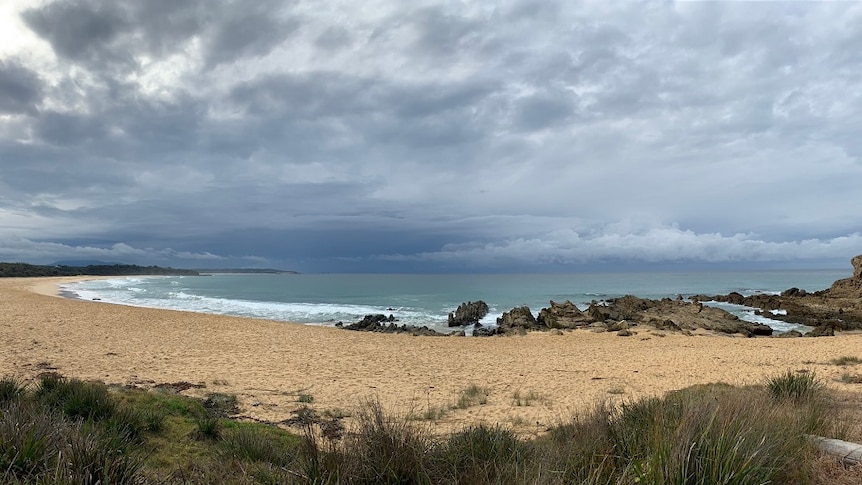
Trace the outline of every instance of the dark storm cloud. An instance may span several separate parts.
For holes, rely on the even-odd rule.
[[[37,106],[41,101],[43,93],[43,83],[37,73],[16,62],[5,62],[0,59],[0,112],[13,113],[34,113]]]

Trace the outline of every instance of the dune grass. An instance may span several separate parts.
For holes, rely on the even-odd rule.
[[[352,427],[345,433],[337,418],[318,416],[308,409],[297,433],[260,423],[238,422],[225,415],[222,403],[232,407],[230,396],[201,401],[173,394],[130,389],[110,389],[105,385],[48,375],[29,387],[11,379],[0,380],[0,483],[20,484],[59,483],[290,483],[521,484],[668,484],[828,483],[818,476],[818,456],[802,436],[812,434],[841,438],[841,423],[830,409],[830,395],[813,374],[786,373],[769,379],[764,385],[742,388],[719,384],[692,387],[666,395],[617,403],[599,403],[590,411],[557,424],[538,437],[525,439],[500,426],[477,425],[443,436],[433,434],[429,423],[418,423],[409,416],[386,411],[376,400],[363,403],[352,414]],[[464,394],[481,398],[481,388]],[[205,429],[215,422],[215,431]]]

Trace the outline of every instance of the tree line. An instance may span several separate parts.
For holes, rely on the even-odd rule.
[[[0,262],[0,277],[32,277],[55,276],[119,276],[142,275],[184,275],[195,276],[199,275],[199,271],[155,266],[145,266],[121,264],[105,265],[72,266],[60,265],[35,265],[24,263],[12,263]]]

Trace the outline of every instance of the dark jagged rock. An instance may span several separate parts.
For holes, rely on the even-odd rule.
[[[473,334],[474,337],[488,337],[493,336],[498,334],[497,328],[482,327],[478,327],[474,329]]]
[[[463,303],[453,312],[450,312],[448,316],[448,326],[451,327],[475,324],[487,315],[489,308],[487,304],[483,301],[479,300],[480,301]]]
[[[527,306],[523,306],[514,308],[508,312],[504,312],[497,320],[497,325],[500,333],[508,334],[512,333],[516,333],[520,331],[519,329],[530,330],[543,329],[536,320]]]
[[[785,297],[799,297],[806,296],[807,292],[795,287],[786,290],[782,292],[780,296]]]
[[[356,331],[365,331],[383,333],[405,333],[418,336],[443,336],[447,334],[440,333],[425,326],[403,325],[400,326],[395,323],[397,321],[393,315],[387,316],[380,314],[374,315],[366,315],[361,321],[347,325],[341,325],[341,328]]]
[[[591,317],[580,310],[571,301],[567,300],[561,304],[550,300],[550,307],[541,309],[536,320],[539,326],[554,329],[573,329],[582,326],[589,325],[593,320]]]
[[[830,326],[820,326],[815,328],[811,331],[805,334],[806,337],[816,337],[835,336],[834,328]]]
[[[781,338],[791,338],[802,337],[803,335],[802,333],[796,330],[792,330],[779,334],[777,334],[776,337]]]

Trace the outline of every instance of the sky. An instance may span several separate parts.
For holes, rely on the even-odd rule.
[[[862,2],[551,1],[258,0],[254,2],[215,0],[3,0],[0,4],[0,260],[47,264],[61,260],[90,260],[192,268],[271,267],[309,272],[457,272],[568,271],[646,267],[849,267],[849,259],[862,250]]]

